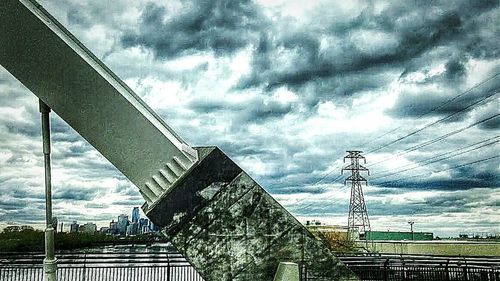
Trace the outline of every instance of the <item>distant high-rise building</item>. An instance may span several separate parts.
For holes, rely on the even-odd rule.
[[[148,233],[150,232],[149,225],[149,219],[144,218],[140,218],[139,221],[138,232],[139,234]]]
[[[132,223],[128,225],[126,231],[126,236],[130,236],[132,232]]]
[[[53,217],[52,220],[52,228],[54,229],[54,233],[57,233],[58,231],[57,227],[58,225],[58,221],[57,217]]]
[[[109,225],[109,229],[113,230],[114,229],[118,229],[118,223],[113,220],[112,220]]]
[[[113,235],[117,235],[119,233],[118,226],[118,222],[116,222],[113,220],[112,220],[109,225],[109,229],[108,232]]]
[[[151,232],[155,232],[159,231],[159,228],[155,225],[154,224],[152,221],[149,221],[149,230],[150,228]]]
[[[144,223],[142,227],[144,229],[146,229],[145,233],[146,233],[150,232],[149,225],[149,219],[145,219]]]
[[[127,230],[127,226],[129,225],[128,216],[124,214],[120,214],[122,215],[118,216],[118,220],[117,224],[118,228],[118,233],[121,235],[125,235]]]
[[[70,233],[78,233],[79,231],[79,223],[78,225],[77,221],[73,221],[73,222],[70,226]]]
[[[140,218],[139,209],[139,207],[134,207],[132,213],[132,223],[138,223]]]
[[[87,223],[81,226],[82,230],[83,233],[94,234],[97,230],[97,225],[93,223]]]
[[[109,227],[101,227],[100,229],[100,233],[105,234],[111,233],[110,232],[110,231]]]
[[[149,226],[145,225],[144,224],[140,230],[140,233],[143,234],[151,232],[149,228]]]
[[[133,222],[129,224],[126,231],[126,235],[128,236],[133,235],[137,235],[138,233],[138,223]]]
[[[140,218],[138,224],[139,233],[141,233],[144,225],[145,225],[145,223],[146,219],[144,218]]]

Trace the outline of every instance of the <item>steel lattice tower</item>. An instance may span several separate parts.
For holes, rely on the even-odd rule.
[[[366,164],[366,159],[361,155],[362,151],[347,151],[348,155],[343,159],[345,164],[346,159],[350,159],[351,163],[342,169],[342,175],[344,171],[351,171],[351,175],[345,180],[344,185],[349,181],[351,182],[351,193],[349,209],[348,225],[349,231],[358,229],[360,233],[364,233],[370,230],[370,224],[367,210],[363,194],[361,183],[364,182],[367,184],[367,180],[360,175],[360,173],[365,171],[369,173],[368,169],[360,165],[359,160],[363,159]]]

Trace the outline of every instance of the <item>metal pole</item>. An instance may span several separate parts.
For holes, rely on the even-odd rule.
[[[46,104],[39,100],[39,108],[41,113],[42,131],[43,148],[45,171],[45,190],[46,212],[45,246],[45,250],[46,256],[43,262],[44,270],[44,281],[57,281],[57,259],[55,258],[54,247],[54,231],[52,223],[52,197],[51,184],[50,145],[50,129],[49,114],[51,110]]]
[[[412,240],[414,240],[414,236],[413,227],[414,221],[409,221],[408,224],[410,224],[411,230],[411,234]]]

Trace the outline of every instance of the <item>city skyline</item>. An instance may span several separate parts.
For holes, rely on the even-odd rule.
[[[96,231],[99,231],[101,228],[106,227],[110,228],[111,223],[118,223],[121,216],[125,216],[127,220],[130,224],[132,222],[131,218],[135,210],[140,210],[140,207],[132,207],[130,216],[124,213],[119,214],[107,221],[99,221],[96,223],[96,221],[89,218],[81,220],[75,220],[61,221],[58,217],[54,217],[55,221],[54,223],[54,228],[56,232],[60,232],[62,224],[63,232],[71,232],[71,225],[76,223],[78,226],[82,226],[86,224],[95,224],[96,226]],[[24,224],[20,222],[11,222],[2,227],[4,228],[9,227],[34,227],[34,229],[42,230],[46,229],[44,224]],[[138,220],[146,219],[152,226],[154,224],[148,220],[142,211],[138,212],[139,217]],[[57,224],[57,229],[55,226]]]
[[[431,231],[440,236],[456,235],[460,232],[498,231],[500,193],[499,160],[498,134],[500,127],[497,92],[500,84],[500,56],[498,52],[498,24],[500,11],[498,1],[458,1],[450,6],[445,0],[426,4],[379,1],[339,3],[330,1],[313,1],[305,7],[300,1],[174,1],[164,4],[142,1],[121,0],[112,5],[105,1],[38,1],[120,77],[191,145],[218,145],[293,214],[302,221],[318,219],[330,224],[347,225],[349,190],[340,174],[346,150],[358,149],[364,151],[371,174],[364,192],[372,230],[408,230],[408,221],[414,221],[416,230]],[[38,105],[37,99],[7,72],[0,67],[0,228],[12,222],[42,226],[44,217],[43,172]],[[62,222],[92,217],[101,225],[114,214],[127,213],[144,202],[135,187],[70,127],[52,113],[54,213]]]

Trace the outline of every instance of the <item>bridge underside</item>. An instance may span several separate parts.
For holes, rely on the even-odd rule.
[[[200,160],[186,177],[181,179],[159,203],[153,206],[143,206],[144,211],[153,222],[161,226],[163,232],[206,280],[272,280],[279,261],[290,261],[305,265],[309,271],[318,274],[319,280],[359,280],[332,253],[258,184],[221,151],[215,147],[197,148]]]

